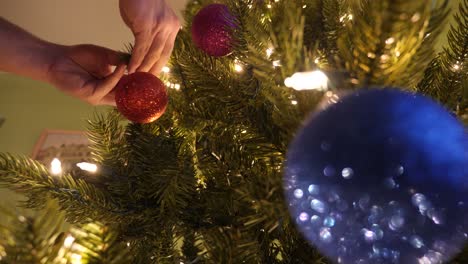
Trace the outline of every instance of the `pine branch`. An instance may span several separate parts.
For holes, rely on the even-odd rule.
[[[47,263],[56,264],[62,263],[63,258],[67,255],[68,249],[64,246],[65,236],[63,232],[65,230],[64,213],[60,212],[55,204],[48,202],[44,209],[33,217],[15,214],[11,212],[2,211],[2,217],[10,216],[6,228],[9,232],[8,237],[0,236],[0,247],[3,246],[4,252],[0,259],[0,263],[31,264]]]
[[[71,245],[72,253],[81,256],[81,262],[84,264],[97,264],[102,263],[117,264],[132,263],[132,258],[130,245],[120,239],[116,230],[97,222],[77,227],[72,228],[70,232],[74,240],[73,244]]]
[[[444,51],[437,56],[426,70],[423,80],[417,85],[417,91],[428,95],[438,100],[461,118],[467,118],[465,116],[468,111],[468,72],[467,68],[468,62],[468,1],[464,0],[460,2],[458,13],[454,16],[456,25],[451,25],[448,35],[448,45],[444,47]]]
[[[117,111],[111,111],[104,115],[95,114],[93,119],[88,121],[88,137],[91,143],[90,148],[92,151],[93,159],[98,163],[107,163],[113,161],[118,161],[118,164],[107,164],[111,166],[118,166],[122,161],[122,157],[125,153],[125,145],[122,144],[124,129],[120,124],[121,118]]]
[[[340,22],[347,16],[345,12],[346,8],[345,2],[341,0],[324,0],[322,4],[323,5],[322,12],[324,28],[324,40],[322,45],[321,45],[326,57],[329,62],[335,62],[339,50],[337,45],[337,41],[339,37],[344,31],[344,23]]]
[[[387,1],[363,1],[361,6],[352,8],[352,13],[348,14],[347,31],[337,40],[341,58],[347,70],[358,85],[405,85],[409,79],[403,79],[404,74],[418,49],[422,45],[424,33],[427,29],[427,22],[430,16],[430,4],[424,1]]]
[[[449,15],[448,0],[444,0],[442,1],[436,1],[435,6],[430,12],[430,18],[426,30],[423,32],[424,36],[423,40],[416,52],[412,57],[407,69],[402,75],[402,80],[406,81],[401,83],[412,90],[416,89],[416,85],[421,81],[424,76],[425,69],[430,65],[431,61],[435,56],[435,52],[434,45],[439,37],[443,29],[448,16]]]
[[[175,128],[168,130],[159,124],[153,124],[147,126],[131,125],[127,131],[127,139],[132,148],[130,153],[128,167],[133,187],[129,189],[127,195],[130,194],[136,199],[154,199],[154,204],[152,207],[161,214],[165,214],[168,218],[167,212],[179,208],[183,208],[188,204],[191,193],[196,185],[192,163],[192,154],[189,146],[186,145],[185,136],[182,130]]]
[[[41,164],[26,157],[0,153],[0,185],[24,194],[29,199],[23,204],[27,207],[32,208],[42,208],[46,202],[47,196],[57,200],[61,208],[67,211],[67,219],[72,222],[79,222],[86,221],[90,218],[99,219],[106,218],[109,220],[114,219],[125,212],[117,208],[109,197],[92,185],[80,179],[76,180],[70,175],[63,175],[59,177],[54,177],[50,176],[46,168]]]

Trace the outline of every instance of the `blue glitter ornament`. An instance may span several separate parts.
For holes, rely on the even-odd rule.
[[[468,222],[468,136],[464,126],[441,106],[425,97],[390,88],[359,91],[347,96],[320,112],[313,114],[292,143],[288,152],[285,173],[285,190],[291,214],[302,234],[325,255],[337,263],[377,264],[382,263],[427,263],[432,264],[446,262],[461,251],[467,239]]]

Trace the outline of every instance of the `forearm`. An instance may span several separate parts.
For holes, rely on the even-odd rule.
[[[48,76],[48,70],[56,55],[59,46],[42,40],[0,17],[0,71],[8,72],[47,82]]]

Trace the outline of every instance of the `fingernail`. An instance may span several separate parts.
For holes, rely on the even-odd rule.
[[[111,67],[111,71],[114,72],[115,72],[116,68],[118,67],[113,65]]]

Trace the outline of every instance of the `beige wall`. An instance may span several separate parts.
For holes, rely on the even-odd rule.
[[[116,49],[122,49],[124,44],[132,41],[132,36],[121,20],[118,7],[118,0],[0,0],[0,16],[5,18],[41,37],[48,40],[64,44],[92,43],[105,46]],[[167,2],[177,10],[181,10],[188,0],[167,0]]]

